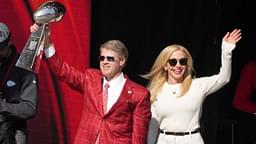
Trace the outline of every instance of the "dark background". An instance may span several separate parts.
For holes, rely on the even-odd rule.
[[[245,63],[255,58],[255,35],[254,20],[255,8],[253,1],[247,0],[179,0],[157,1],[139,0],[135,1],[109,0],[92,0],[92,14],[91,53],[91,57],[90,61],[92,67],[98,67],[98,63],[97,58],[99,45],[107,40],[114,39],[118,39],[124,42],[128,48],[129,52],[129,57],[128,64],[125,71],[129,78],[145,86],[148,82],[138,75],[143,74],[149,71],[155,59],[161,50],[168,45],[176,43],[181,44],[188,48],[192,55],[197,76],[205,76],[214,74],[219,71],[220,63],[221,44],[222,38],[227,31],[231,31],[235,28],[241,28],[243,39],[238,43],[236,48],[233,52],[232,75],[230,83],[224,87],[219,91],[206,99],[203,110],[202,119],[202,133],[207,144],[238,143],[240,133],[238,131],[238,111],[232,107],[232,102],[236,85],[239,79],[240,72]]]

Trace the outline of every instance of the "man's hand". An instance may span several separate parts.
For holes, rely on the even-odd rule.
[[[50,34],[50,26],[47,24],[46,23],[44,31],[43,42],[45,46],[44,48],[48,48],[52,42],[51,43]],[[35,23],[31,26],[30,27],[30,32],[34,32],[38,31],[39,27],[40,26],[36,23]]]
[[[31,26],[30,27],[30,32],[34,32],[38,31],[39,27],[39,25],[35,23]]]

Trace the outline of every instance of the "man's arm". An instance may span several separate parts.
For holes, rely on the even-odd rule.
[[[61,58],[57,53],[53,43],[50,37],[51,29],[50,25],[49,25],[45,27],[45,31],[43,39],[44,45],[44,55],[46,58],[49,65],[50,69],[53,73],[59,80],[63,81],[68,84],[71,88],[80,92],[83,93],[84,89],[85,82],[83,79],[83,73],[79,71],[74,67],[70,65]],[[35,23],[30,27],[30,31],[33,32],[39,31],[38,30],[39,26]]]
[[[149,91],[146,91],[145,95],[141,98],[136,107],[133,114],[133,126],[132,143],[135,144],[146,144],[147,140],[147,136],[149,124],[151,118],[150,103],[150,96]]]
[[[255,90],[256,86],[256,79],[255,75],[256,71],[256,64],[254,63],[250,63],[246,65],[242,71],[241,74],[237,87],[233,103],[233,106],[238,109],[245,112],[252,113],[256,113],[256,103],[250,100],[251,95],[252,97],[252,92]]]
[[[29,74],[26,74],[21,82],[20,87],[19,89],[16,89],[15,88],[15,92],[11,92],[16,95],[14,96],[10,95],[9,97],[15,97],[15,101],[9,98],[6,98],[6,101],[2,99],[0,102],[0,114],[7,118],[10,117],[21,119],[27,119],[32,117],[35,116],[37,110],[38,100],[38,91],[37,78],[36,74],[32,73]],[[18,91],[16,91],[16,90],[20,90]],[[19,99],[18,101],[16,100]]]

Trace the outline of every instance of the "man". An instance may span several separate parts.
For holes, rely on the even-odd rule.
[[[15,64],[19,55],[17,54],[15,46],[11,42],[11,35],[8,28],[5,24],[0,22],[0,144],[25,144],[27,141],[27,128],[26,121],[34,116],[35,116],[37,108],[38,92],[37,77],[35,73],[16,67],[15,68]]]
[[[127,62],[128,56],[128,50],[122,42],[118,40],[110,40],[101,45],[100,50],[99,62],[100,64],[100,70],[92,69],[87,69],[83,72],[81,72],[72,67],[62,60],[55,52],[53,44],[47,46],[44,51],[50,67],[52,71],[58,78],[66,83],[74,89],[84,95],[83,102],[84,106],[80,124],[75,140],[75,144],[146,144],[148,127],[151,116],[150,107],[150,95],[148,90],[142,86],[130,80],[122,71]],[[31,32],[38,30],[38,26],[35,24],[31,26]],[[46,45],[50,43],[48,33],[45,40]],[[106,83],[108,85],[106,89],[104,89]]]
[[[239,131],[238,129],[239,137],[239,144],[256,144],[256,142],[255,133],[251,133],[256,129],[256,60],[250,60],[244,67],[241,72],[239,81],[236,89],[234,98],[233,102],[233,106],[237,109],[237,113],[239,122],[238,127],[239,125]]]

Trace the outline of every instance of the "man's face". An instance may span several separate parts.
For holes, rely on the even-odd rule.
[[[99,59],[100,63],[100,69],[102,73],[106,78],[109,81],[118,76],[119,76],[122,70],[123,65],[124,67],[125,62],[124,58],[120,57],[117,53],[111,50],[103,48],[100,53]]]

